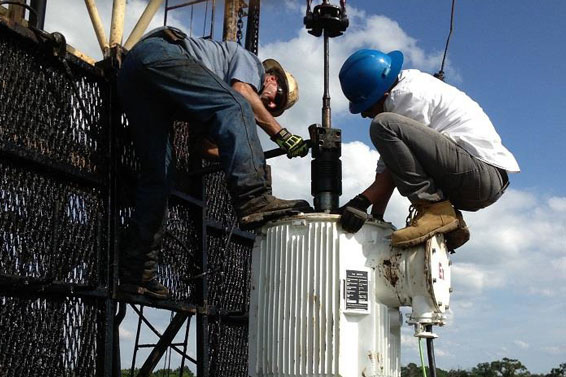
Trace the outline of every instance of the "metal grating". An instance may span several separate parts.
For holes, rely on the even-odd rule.
[[[113,366],[112,354],[116,350],[111,327],[115,310],[112,289],[115,284],[112,272],[114,246],[120,233],[127,225],[133,210],[133,189],[139,167],[129,135],[129,125],[112,96],[113,77],[72,57],[65,63],[53,55],[52,48],[42,43],[27,29],[6,25],[0,18],[0,335],[0,376],[110,376]],[[209,319],[206,338],[197,340],[206,344],[209,369],[198,371],[201,376],[247,376],[247,321],[249,266],[253,237],[235,228],[235,215],[222,172],[201,177],[190,173],[194,164],[188,123],[175,122],[173,143],[176,151],[176,194],[171,198],[167,224],[158,271],[159,279],[173,291],[173,299],[158,306],[175,311],[203,305],[206,312],[214,313]],[[201,253],[207,252],[208,266],[201,266]]]
[[[99,344],[101,333],[103,313],[96,301],[77,298],[38,298],[0,297],[0,304],[2,311],[0,318],[0,332],[2,336],[0,343],[0,376],[22,376],[35,377],[54,376],[69,377],[98,375]]]
[[[54,281],[94,286],[104,283],[102,279],[107,261],[103,252],[105,213],[101,191],[95,188],[87,188],[34,172],[25,170],[6,162],[0,161],[0,274],[6,276],[38,279],[46,282]]]
[[[70,74],[67,73],[61,60],[53,56],[49,48],[23,38],[14,38],[3,29],[0,33],[0,148],[5,151],[18,152],[25,157],[46,163],[60,165],[70,171],[75,171],[99,177],[104,174],[107,163],[106,136],[108,103],[103,100],[107,95],[107,85],[94,68],[86,70],[82,65],[70,64]]]

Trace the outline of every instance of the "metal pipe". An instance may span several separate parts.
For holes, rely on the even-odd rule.
[[[429,365],[429,369],[430,377],[436,377],[436,371],[435,358],[434,351],[433,338],[428,338],[426,339],[427,345],[427,353]],[[427,325],[426,327],[426,331],[430,333],[432,333],[432,325]]]
[[[236,0],[226,0],[225,3],[224,15],[223,36],[223,41],[235,41],[236,39],[237,30],[236,7]]]
[[[22,24],[24,20],[24,19],[26,4],[25,0],[16,0],[9,2],[5,2],[5,4],[8,4],[8,18],[12,20],[17,23]],[[18,5],[18,4],[22,4],[23,5]]]
[[[324,31],[324,92],[323,97],[322,120],[322,126],[326,128],[331,128],[331,111],[330,106],[329,83],[329,36],[326,28]]]
[[[111,48],[121,44],[123,35],[124,24],[125,12],[126,0],[114,0],[113,3],[112,15],[110,35],[110,46]]]
[[[105,34],[103,26],[94,0],[85,0],[85,2],[97,39],[102,52],[104,56],[106,56],[109,48],[109,44]]]
[[[124,48],[128,50],[132,48],[139,40],[142,36],[146,30],[148,26],[151,21],[164,0],[150,0],[135,26],[124,45]]]
[[[210,39],[213,40],[214,38],[214,32],[215,14],[215,0],[212,0],[211,19],[210,35]]]
[[[29,15],[30,24],[34,26],[38,29],[44,30],[44,26],[46,10],[46,4],[47,0],[31,0],[30,6],[35,9],[35,13],[31,11]]]

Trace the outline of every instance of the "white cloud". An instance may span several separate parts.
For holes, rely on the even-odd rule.
[[[351,26],[346,34],[330,40],[329,85],[332,112],[335,118],[348,117],[354,117],[348,113],[348,103],[341,90],[338,78],[340,68],[349,55],[361,48],[373,48],[388,51],[396,49],[402,50],[406,57],[406,66],[410,66],[427,71],[433,71],[438,67],[442,56],[437,53],[428,53],[418,46],[417,41],[406,34],[396,22],[384,16],[370,15],[349,6],[348,11]],[[287,41],[280,41],[260,46],[259,50],[261,59],[269,57],[275,58],[290,72],[297,78],[300,89],[300,98],[297,104],[280,118],[280,122],[293,132],[305,136],[307,125],[321,122],[321,111],[324,82],[323,67],[323,55],[324,51],[322,38],[316,38],[300,29],[295,37]]]
[[[558,212],[566,212],[566,198],[554,197],[553,197],[548,200],[548,206],[549,206],[551,210]]]
[[[529,348],[529,344],[523,341],[519,340],[515,340],[513,343],[517,346],[522,349],[527,349]]]
[[[66,38],[68,44],[96,60],[102,60],[102,54],[84,1],[66,1],[64,6],[58,6],[54,3],[47,7],[45,29],[50,32],[60,31]],[[125,42],[134,26],[145,9],[148,1],[140,0],[129,0],[126,6],[123,43]],[[110,37],[110,27],[112,11],[112,0],[97,0],[96,4],[101,21],[104,26],[104,31],[107,41]],[[150,30],[163,25],[164,13],[164,8],[162,5],[150,23],[147,30]],[[179,13],[173,12],[168,13],[168,25],[178,26],[182,25],[182,20]]]
[[[133,340],[134,338],[134,334],[122,325],[119,330],[121,340]]]
[[[553,355],[562,355],[566,353],[566,345],[561,345],[563,346],[551,346],[543,347],[543,351],[546,353]]]

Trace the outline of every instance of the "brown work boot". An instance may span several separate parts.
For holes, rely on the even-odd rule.
[[[157,280],[157,271],[159,247],[161,236],[161,231],[156,235],[152,242],[142,242],[137,233],[136,227],[133,225],[129,227],[123,240],[120,255],[119,277],[120,283],[118,289],[125,293],[142,295],[156,299],[167,299],[169,296],[169,290]]]
[[[465,222],[462,214],[459,210],[455,210],[456,215],[459,222],[458,228],[456,230],[449,232],[444,235],[446,243],[448,250],[454,250],[463,245],[470,239],[470,233],[466,223]]]
[[[237,212],[239,217],[240,228],[245,229],[253,229],[261,226],[268,221],[283,217],[297,214],[303,212],[312,212],[312,208],[306,200],[288,200],[280,199],[268,194],[265,194],[250,200],[237,208]]]
[[[169,290],[155,279],[147,281],[129,282],[119,284],[119,290],[123,292],[133,294],[142,295],[156,299],[167,299],[169,296]]]
[[[446,233],[455,230],[458,226],[458,220],[455,212],[450,202],[446,200],[439,202],[419,202],[414,204],[413,207],[417,212],[413,219],[410,219],[412,210],[409,215],[406,227],[392,233],[392,246],[401,248],[414,246],[423,242],[437,234]]]

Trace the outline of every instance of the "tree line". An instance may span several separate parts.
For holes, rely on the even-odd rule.
[[[533,374],[517,359],[504,358],[496,361],[480,363],[469,370],[460,369],[447,371],[437,368],[436,373],[437,377],[566,377],[566,363],[562,363],[557,367],[551,369],[549,373],[543,374]],[[161,369],[153,372],[150,377],[196,377],[185,365],[182,375],[180,368],[174,369]],[[401,368],[401,377],[422,377],[422,367],[418,366],[414,363],[409,363],[408,365]],[[123,369],[121,373],[122,377],[131,377],[131,369]],[[133,376],[136,376],[140,369],[135,368]],[[429,368],[425,366],[427,376],[430,376]]]
[[[436,368],[436,377],[566,377],[566,363],[562,363],[557,367],[551,369],[549,373],[543,374],[536,374],[530,373],[526,367],[517,359],[504,358],[500,360],[489,362],[480,363],[469,370],[464,370],[460,369],[448,371]],[[422,377],[422,367],[418,366],[414,363],[409,363],[408,365],[401,368],[401,377]],[[430,370],[426,367],[427,376],[430,376]]]

